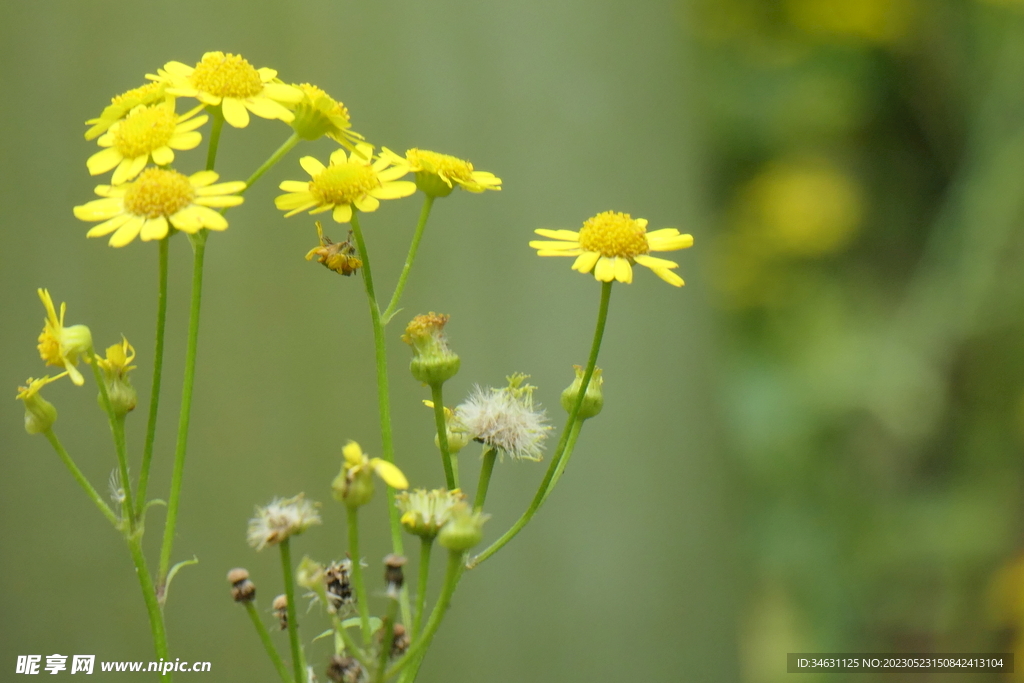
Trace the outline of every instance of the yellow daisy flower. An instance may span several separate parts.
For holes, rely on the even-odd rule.
[[[86,222],[104,221],[88,231],[87,237],[98,237],[114,233],[108,243],[114,247],[124,246],[140,235],[143,241],[163,239],[168,234],[169,224],[178,230],[193,234],[204,228],[212,230],[224,230],[229,226],[222,214],[212,209],[238,206],[244,198],[234,195],[246,187],[243,181],[214,184],[219,176],[214,171],[201,171],[188,177],[176,171],[151,167],[143,172],[134,182],[116,186],[100,185],[95,188],[96,194],[102,198],[74,208],[74,216]]]
[[[192,150],[200,144],[202,135],[194,130],[208,121],[208,116],[194,116],[203,109],[202,105],[179,116],[175,112],[173,98],[166,102],[135,107],[124,119],[114,123],[98,141],[99,146],[105,148],[88,159],[87,166],[91,175],[97,175],[116,168],[111,180],[112,185],[119,185],[137,176],[143,169],[151,157],[156,165],[165,166],[174,161],[174,150]]]
[[[158,82],[149,82],[137,88],[128,91],[114,97],[98,118],[88,120],[85,124],[93,126],[85,134],[85,140],[95,139],[105,132],[115,123],[123,118],[133,109],[141,105],[148,105],[169,97],[165,94],[166,84]]]
[[[584,274],[593,271],[596,279],[603,282],[617,281],[627,283],[632,281],[632,265],[638,264],[649,268],[663,280],[677,287],[685,282],[670,270],[679,267],[675,262],[650,256],[650,251],[672,251],[690,247],[693,243],[693,237],[670,227],[650,232],[646,231],[648,221],[642,218],[634,219],[628,214],[607,211],[586,220],[580,231],[536,229],[535,233],[558,241],[530,241],[530,246],[538,250],[538,256],[577,256],[572,268]]]
[[[274,202],[277,208],[286,211],[286,217],[308,210],[312,214],[332,211],[335,222],[346,223],[352,219],[353,207],[363,212],[374,212],[379,206],[379,200],[401,198],[416,192],[416,183],[396,180],[408,173],[407,165],[395,166],[389,158],[381,157],[372,161],[372,145],[360,142],[350,156],[342,148],[331,154],[329,166],[325,166],[316,158],[309,156],[300,159],[300,165],[312,177],[312,181],[283,181],[279,187],[288,193],[277,197]]]
[[[481,193],[487,190],[501,190],[501,179],[488,172],[475,171],[472,163],[452,156],[415,148],[407,150],[405,158],[384,147],[381,155],[397,165],[405,164],[417,177],[417,186],[428,195],[437,196],[447,196],[454,188],[453,182],[469,192]]]
[[[291,124],[293,128],[303,139],[314,140],[324,135],[352,150],[355,144],[363,140],[363,136],[352,130],[349,113],[344,104],[335,100],[319,87],[306,83],[294,86],[304,93],[304,99],[294,107],[295,118]]]
[[[64,323],[66,304],[62,302],[59,317],[56,311],[50,293],[45,289],[38,289],[37,292],[46,310],[47,316],[44,322],[44,327],[38,338],[38,348],[41,358],[49,365],[63,367],[76,385],[80,386],[84,384],[84,379],[76,366],[80,355],[88,357],[92,349],[91,331],[84,324],[65,327]]]
[[[276,79],[277,71],[268,68],[256,69],[246,60],[238,55],[216,51],[205,53],[199,63],[194,67],[175,61],[168,62],[156,75],[147,74],[147,78],[167,84],[167,92],[173,95],[193,97],[210,106],[221,106],[225,120],[235,128],[245,128],[249,122],[249,112],[266,119],[278,119],[290,123],[295,117],[283,104],[295,104],[303,100],[304,93],[295,87],[282,83]]]

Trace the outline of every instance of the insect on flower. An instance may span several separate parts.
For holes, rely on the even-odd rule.
[[[321,245],[309,251],[305,257],[308,262],[315,259],[329,269],[345,276],[350,276],[358,270],[363,265],[361,260],[356,256],[357,250],[351,241],[352,231],[349,231],[349,239],[343,242],[335,243],[328,237],[324,235],[321,222],[316,220],[315,224]]]

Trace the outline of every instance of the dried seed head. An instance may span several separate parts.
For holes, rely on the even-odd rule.
[[[389,656],[392,658],[397,658],[404,654],[410,645],[410,639],[406,629],[402,624],[395,624],[393,628],[392,641]],[[386,630],[382,627],[375,632],[376,643],[380,648]]]
[[[359,683],[365,679],[365,672],[362,666],[358,661],[351,657],[345,657],[338,655],[334,655],[331,659],[326,672],[327,678],[336,683]]]
[[[255,598],[256,590],[255,586],[249,579],[249,574],[247,570],[243,568],[234,568],[228,572],[227,579],[232,585],[231,594],[234,601],[242,603],[245,602],[250,602]]]
[[[274,614],[279,620],[281,630],[286,630],[288,627],[288,615],[287,608],[288,604],[286,595],[281,594],[274,599],[272,606]]]

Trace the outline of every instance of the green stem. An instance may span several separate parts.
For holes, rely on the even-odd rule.
[[[516,523],[502,536],[490,546],[468,563],[467,569],[475,568],[499,550],[518,534],[532,518],[547,497],[551,483],[560,465],[575,424],[578,418],[578,414],[594,371],[602,340],[608,313],[612,282],[602,283],[602,292],[594,337],[588,362],[575,403],[569,415],[560,440],[545,476],[531,504]]]
[[[137,493],[136,517],[141,518],[145,508],[149,475],[154,447],[160,396],[167,308],[169,241],[169,236],[159,241],[159,274],[156,337],[153,361],[153,372],[146,434]]]
[[[347,629],[343,627],[342,621],[336,612],[331,615],[333,626],[336,632],[341,638],[347,651],[361,663],[365,668],[369,669],[369,662],[365,652],[355,643]],[[341,653],[336,650],[336,655]]]
[[[564,450],[564,454],[561,458],[554,474],[549,484],[545,493],[545,499],[552,492],[565,469],[574,450],[575,445],[585,420],[577,420],[572,427],[569,438]]]
[[[419,632],[426,607],[426,597],[428,585],[429,569],[433,539],[424,537],[421,540],[420,558],[418,575],[415,614],[410,633],[410,638],[415,639]]]
[[[435,198],[430,195],[425,195],[420,216],[405,263],[389,305],[381,316],[385,326],[397,312],[397,306],[403,292],[412,266]]]
[[[474,510],[479,512],[483,508],[487,495],[492,472],[497,458],[497,450],[492,447],[487,447],[483,454],[483,459],[481,467],[474,505]]]
[[[194,253],[191,299],[189,323],[184,375],[173,471],[164,532],[161,550],[159,572],[159,583],[162,593],[166,582],[174,540],[187,445],[194,381],[203,279],[203,269],[207,232],[204,228],[191,237]]]
[[[435,422],[445,475],[448,490],[453,490],[459,487],[457,474],[453,466],[447,434],[447,427],[444,412],[442,383],[431,384],[431,390]]]
[[[441,593],[422,634],[412,645],[407,652],[392,665],[386,672],[385,679],[391,678],[415,660],[418,655],[429,645],[441,622],[450,604],[451,599],[462,573],[464,565],[463,553],[459,551],[449,551],[449,555],[444,585]]]
[[[283,683],[294,683],[288,671],[285,664],[276,649],[265,626],[262,621],[252,601],[245,601],[244,605],[268,656],[274,665]]]
[[[352,581],[355,585],[357,605],[364,645],[370,643],[371,633],[369,619],[369,612],[368,597],[364,580],[359,549],[358,507],[347,507],[349,554],[352,564]]]
[[[97,492],[77,466],[64,448],[52,429],[47,429],[44,433],[48,440],[76,481],[100,511],[116,529],[121,530],[120,522],[116,515]]]
[[[287,153],[297,145],[300,140],[299,134],[294,132],[246,181],[246,187],[237,194],[243,194],[250,187],[264,174],[280,161]]]
[[[210,107],[212,121],[208,149],[208,153],[206,165],[206,170],[213,170],[214,168],[219,145],[219,141],[224,122],[223,112],[221,106]]]
[[[294,680],[301,683],[305,683],[305,665],[302,651],[300,646],[297,628],[298,628],[294,597],[294,582],[290,552],[290,538],[286,538],[279,544],[287,605],[288,629],[293,664]]]
[[[165,661],[169,660],[169,653],[163,615],[157,593],[148,569],[141,545],[141,538],[137,535],[128,535],[127,540],[129,549],[141,587],[149,619],[156,657]],[[171,681],[171,672],[162,673],[162,679],[167,683]]]
[[[359,221],[357,212],[353,211],[351,222],[353,232],[363,264],[362,269],[364,284],[367,294],[374,337],[377,390],[383,454],[384,461],[394,463],[394,450],[391,424],[386,350],[384,329],[374,289],[370,259]],[[395,490],[390,486],[386,486],[386,492],[393,553],[397,555],[404,555],[400,518],[395,498]],[[403,587],[400,596],[402,619],[404,623],[410,623],[410,609],[407,589]]]
[[[382,628],[382,637],[377,665],[376,675],[373,679],[380,683],[384,683],[384,674],[387,663],[390,656],[394,634],[394,625],[398,610],[398,604],[397,600],[390,600],[388,612],[383,621]]]
[[[134,531],[135,525],[134,506],[128,469],[124,425],[124,416],[116,416],[113,410],[106,385],[99,366],[99,357],[92,351],[90,364],[99,390],[103,407],[107,413],[114,441],[117,456],[120,480],[125,493],[125,498],[122,504],[122,516],[128,523],[128,533]]]

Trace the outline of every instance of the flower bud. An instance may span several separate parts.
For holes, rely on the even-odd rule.
[[[443,489],[430,490],[418,489],[399,493],[396,500],[399,509],[402,513],[400,521],[407,532],[428,540],[434,539],[440,530],[448,521],[454,506],[465,501],[465,495],[458,489],[450,491]]]
[[[439,543],[448,550],[460,552],[468,550],[478,544],[482,539],[482,525],[490,516],[479,511],[471,510],[466,503],[459,503],[452,508],[450,519],[441,530],[438,536]]]
[[[357,442],[349,441],[343,448],[343,463],[341,471],[331,484],[335,499],[352,509],[367,504],[372,497],[374,489],[373,474],[377,475],[391,487],[402,490],[408,488],[408,482],[405,476],[396,465],[378,458],[369,458],[363,451]]]
[[[351,130],[349,113],[344,104],[335,100],[319,87],[306,83],[294,86],[303,92],[304,96],[303,100],[294,105],[294,118],[290,124],[300,138],[307,140],[315,140],[325,135],[351,149],[355,140],[362,140],[363,136]]]
[[[599,414],[603,407],[603,380],[601,368],[595,368],[582,401],[578,414],[579,420],[586,420]],[[561,396],[561,405],[567,413],[571,413],[579,394],[585,372],[581,366],[574,365],[575,378],[571,385],[564,390]]]
[[[128,373],[136,367],[129,365],[135,357],[134,349],[123,336],[121,344],[111,346],[106,349],[106,357],[97,361],[102,372],[112,410],[116,416],[122,417],[135,408],[137,403],[137,393],[130,381]],[[103,407],[102,393],[98,397],[101,407]]]
[[[432,313],[416,316],[408,325],[402,340],[413,347],[414,357],[410,365],[410,369],[414,377],[419,381],[432,386],[441,384],[455,375],[460,368],[460,358],[449,348],[447,337],[443,330],[450,316]]]
[[[369,468],[347,468],[343,466],[341,471],[332,482],[332,488],[335,499],[351,508],[361,507],[369,502],[372,498],[374,491],[373,471]]]
[[[57,412],[55,407],[38,393],[43,386],[67,374],[66,372],[51,378],[47,376],[40,379],[29,378],[26,382],[27,386],[18,388],[17,399],[22,401],[25,407],[25,428],[28,434],[36,434],[43,433],[49,430],[57,419]]]
[[[417,188],[425,194],[432,197],[439,198],[446,197],[452,193],[455,185],[446,183],[440,176],[433,172],[424,170],[415,173],[415,181]]]
[[[393,554],[389,554],[384,559],[385,569],[384,578],[386,587],[385,591],[388,596],[393,598],[397,598],[404,583],[404,572],[403,568],[407,561],[404,556]]]
[[[235,602],[243,603],[250,602],[255,598],[256,592],[255,585],[250,581],[248,571],[243,568],[236,568],[229,571],[227,578],[232,585],[231,594]]]
[[[297,569],[296,574],[296,583],[301,586],[307,589],[315,592],[322,589],[325,581],[325,566],[306,556],[304,556]]]

